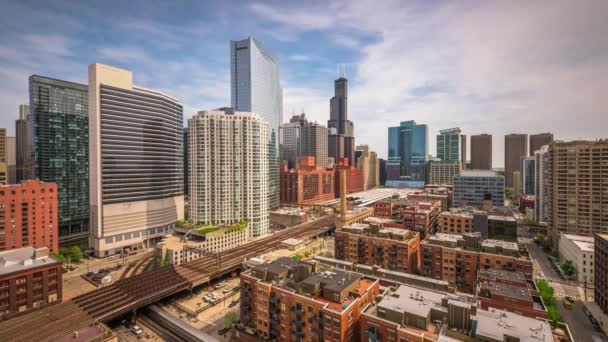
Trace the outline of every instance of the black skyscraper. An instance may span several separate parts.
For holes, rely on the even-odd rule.
[[[343,77],[339,77],[335,82],[335,96],[330,99],[330,120],[328,120],[329,138],[328,142],[329,156],[333,158],[335,164],[341,157],[347,157],[349,160],[349,164],[353,164],[355,157],[354,126],[352,122],[348,120],[347,91],[347,80]]]

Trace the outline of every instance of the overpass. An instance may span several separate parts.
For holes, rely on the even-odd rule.
[[[78,296],[69,301],[53,305],[4,321],[0,323],[0,339],[14,342],[53,341],[99,321],[106,322],[126,313],[131,312],[171,295],[194,287],[239,269],[244,259],[257,256],[279,246],[280,242],[288,238],[306,239],[325,235],[334,230],[334,215],[328,215],[317,220],[294,226],[230,250],[219,253],[215,256],[207,256],[178,266],[170,265],[166,267],[156,268],[131,277],[119,280],[112,284]]]

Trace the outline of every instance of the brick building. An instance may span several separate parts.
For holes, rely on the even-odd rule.
[[[335,248],[334,252],[335,258],[359,264],[370,265],[376,265],[388,270],[409,273],[417,273],[420,263],[420,234],[412,231],[398,228],[386,227],[382,228],[366,224],[353,224],[348,226],[345,226],[335,232]]]
[[[594,294],[594,299],[605,315],[608,314],[608,234],[600,234],[596,233],[594,236],[594,271],[595,275]]]
[[[395,196],[394,197],[374,203],[374,216],[384,218],[392,219],[403,224],[403,228],[418,232],[420,233],[422,238],[435,232],[438,222],[439,215],[441,211],[441,201],[416,201],[408,199],[402,199]]]
[[[33,309],[62,300],[62,281],[61,262],[49,255],[49,249],[45,247],[36,248],[30,247],[8,250],[0,253],[0,318]]]
[[[37,247],[47,247],[53,252],[58,252],[58,230],[57,185],[53,183],[44,183],[37,180],[28,180],[21,184],[0,186],[0,251],[8,250],[30,246]]]
[[[379,280],[334,269],[322,272],[317,271],[317,264],[293,260],[289,258],[281,258],[271,263],[256,266],[251,270],[241,274],[241,292],[240,323],[237,327],[240,335],[256,336],[259,340],[294,341],[318,341],[333,342],[360,341],[359,330],[359,319],[362,309],[379,294]]]
[[[335,197],[340,197],[341,183],[339,180],[340,178],[340,171],[345,169],[346,173],[346,192],[349,193],[361,192],[364,191],[363,172],[362,170],[358,169],[351,165],[349,165],[349,158],[340,158],[333,169],[335,173],[334,179],[337,180],[334,182],[335,186]]]
[[[280,182],[281,199],[281,203],[292,204],[311,204],[335,198],[335,175],[333,170],[328,170],[315,163],[315,157],[311,156],[301,156],[299,159],[299,169],[288,169],[286,161],[283,163]]]
[[[448,189],[444,188],[436,189],[429,189],[424,191],[408,194],[407,199],[413,201],[417,201],[421,202],[424,201],[429,202],[440,201],[441,205],[441,211],[449,210],[452,204],[452,197],[451,193]]]
[[[532,263],[527,254],[520,251],[517,243],[498,240],[482,240],[479,232],[462,235],[439,233],[421,242],[422,259],[421,274],[441,280],[448,281],[450,287],[466,292],[473,292],[476,287],[477,275],[480,270],[497,269],[522,272],[526,278],[531,280],[533,275]]]

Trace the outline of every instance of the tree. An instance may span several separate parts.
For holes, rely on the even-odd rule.
[[[309,258],[311,256],[311,252],[307,250],[305,252],[304,250],[304,254],[303,252],[305,258]]]
[[[231,328],[234,323],[238,322],[239,318],[237,312],[233,311],[229,311],[225,313],[224,320],[225,328]]]
[[[566,260],[561,266],[561,268],[565,275],[570,276],[574,275],[576,271],[576,269],[572,261],[570,260]]]
[[[75,245],[70,248],[70,258],[75,262],[81,262],[79,261],[83,258],[83,254],[79,246]]]

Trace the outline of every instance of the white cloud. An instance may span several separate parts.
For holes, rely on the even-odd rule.
[[[287,58],[292,61],[298,61],[296,62],[303,61],[310,61],[312,58],[310,56],[306,55],[291,55]]]

